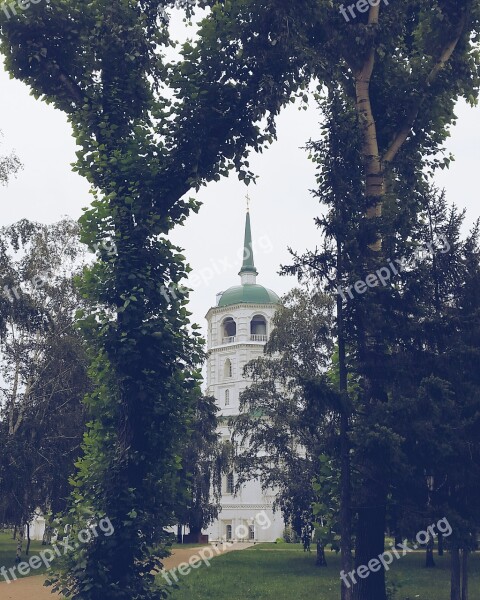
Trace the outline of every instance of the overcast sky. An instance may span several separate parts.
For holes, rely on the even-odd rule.
[[[258,282],[282,294],[295,285],[295,279],[278,277],[279,264],[289,263],[288,246],[301,250],[314,248],[319,241],[318,233],[313,224],[313,218],[318,212],[318,205],[309,192],[315,185],[314,169],[302,147],[308,139],[318,137],[318,115],[313,105],[307,112],[290,105],[278,121],[278,141],[264,155],[252,156],[251,165],[259,177],[258,183],[247,188],[233,176],[218,183],[211,184],[194,196],[204,204],[198,215],[192,215],[185,226],[173,232],[174,241],[185,249],[187,258],[200,281],[192,294],[191,305],[194,320],[204,327],[204,316],[210,306],[214,305],[216,293],[238,283],[245,215],[245,196],[248,191],[251,198],[252,234],[256,241],[255,260],[259,275]],[[75,160],[75,144],[64,114],[30,96],[28,87],[12,79],[0,69],[0,128],[4,135],[0,149],[1,156],[14,148],[26,168],[6,187],[0,187],[0,227],[24,218],[51,224],[66,215],[76,219],[90,202],[89,188],[85,180],[71,172],[70,164]],[[461,104],[457,108],[458,121],[447,147],[457,158],[448,171],[440,173],[436,181],[438,186],[447,188],[448,200],[468,209],[468,223],[480,216],[477,185],[480,163],[480,109]]]

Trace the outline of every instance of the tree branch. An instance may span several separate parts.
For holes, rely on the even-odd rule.
[[[465,27],[467,19],[467,10],[464,10],[461,18],[456,28],[454,37],[445,46],[442,50],[438,59],[426,78],[423,88],[423,92],[416,106],[412,108],[407,116],[403,125],[397,133],[392,143],[382,158],[382,163],[388,163],[392,161],[412,131],[413,126],[418,116],[421,107],[425,99],[427,91],[450,59],[457,46]]]

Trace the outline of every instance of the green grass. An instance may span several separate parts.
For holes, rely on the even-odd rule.
[[[339,583],[340,556],[327,552],[328,568],[315,567],[315,553],[305,554],[300,545],[260,544],[254,547],[215,558],[208,569],[205,565],[180,578],[180,587],[172,593],[172,600],[313,600],[339,600]],[[387,578],[398,587],[394,600],[449,600],[449,556],[447,552],[443,557],[434,556],[438,567],[434,569],[424,569],[424,552],[418,552],[395,560]],[[470,565],[470,598],[478,598],[480,594],[480,554],[472,557]]]
[[[180,587],[172,593],[172,600],[292,600],[339,600],[339,582],[340,556],[327,552],[328,568],[315,568],[315,553],[305,554],[300,544],[260,544],[251,548],[214,558],[209,569],[204,565],[180,579]],[[417,552],[401,558],[393,563],[388,579],[398,587],[394,600],[449,600],[449,553],[442,557],[435,556],[437,567],[431,571],[424,568],[424,553]],[[0,533],[0,567],[10,568],[14,566],[15,544],[9,533]],[[480,598],[480,554],[472,555],[470,566],[470,598]],[[30,557],[46,547],[35,541],[31,545]],[[193,545],[174,546],[174,548],[195,548],[201,546]],[[44,573],[46,568],[31,571],[32,575]]]
[[[11,532],[0,532],[0,568],[2,567],[11,568],[15,566],[16,546],[16,542],[12,538]],[[40,541],[31,541],[29,556],[26,558],[25,551],[27,542],[25,541],[23,545],[23,551],[22,560],[27,561],[31,556],[36,555],[42,550],[45,550],[49,546],[42,546]],[[43,563],[39,569],[32,570],[27,576],[32,575],[38,575],[44,573],[46,569]],[[15,571],[18,579],[22,577]],[[0,575],[0,582],[4,581],[3,577]]]

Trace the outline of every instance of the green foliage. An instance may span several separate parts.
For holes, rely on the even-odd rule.
[[[290,526],[286,526],[283,533],[283,539],[280,541],[291,544],[295,544],[300,542],[300,536],[295,530],[295,529]]]
[[[23,166],[20,160],[14,152],[9,155],[0,156],[0,185],[6,185],[11,177],[16,175],[23,167]],[[0,130],[0,137],[2,137],[2,133]]]
[[[95,388],[86,401],[90,421],[74,485],[71,513],[75,533],[91,519],[108,516],[115,526],[115,536],[93,540],[68,558],[66,571],[53,581],[70,597],[84,600],[159,597],[151,573],[160,563],[168,537],[163,528],[174,523],[175,510],[185,497],[181,469],[182,440],[188,435],[191,410],[198,393],[199,376],[196,369],[203,356],[197,332],[188,326],[187,293],[165,299],[162,290],[180,286],[188,270],[180,249],[171,244],[167,233],[199,205],[183,197],[189,190],[238,168],[240,179],[251,180],[246,159],[249,147],[262,148],[274,135],[273,117],[293,93],[291,67],[287,54],[279,71],[268,42],[261,52],[254,36],[249,43],[250,64],[247,69],[237,64],[237,54],[218,52],[218,34],[231,17],[230,7],[214,3],[210,16],[200,26],[201,38],[198,44],[184,44],[181,62],[167,64],[164,57],[171,44],[167,19],[158,16],[159,2],[62,1],[37,5],[9,20],[0,15],[2,49],[9,73],[27,83],[35,96],[52,103],[67,114],[79,149],[74,169],[91,183],[94,200],[80,221],[82,241],[91,248],[98,248],[98,262],[85,270],[79,286],[89,308],[79,313],[80,327],[90,347],[90,372]],[[267,114],[269,118],[264,133],[257,123]],[[270,14],[262,10],[264,23]]]
[[[45,512],[64,510],[69,492],[68,480],[73,468],[73,462],[79,455],[85,420],[82,399],[90,387],[86,372],[87,359],[84,344],[75,328],[74,314],[82,302],[73,284],[73,276],[85,258],[78,239],[78,224],[67,220],[48,226],[23,220],[0,230],[0,296],[5,327],[0,338],[0,372],[2,399],[0,407],[0,438],[2,449],[0,461],[0,519],[3,524],[22,528],[38,507]]]
[[[188,525],[191,535],[200,535],[202,530],[208,527],[217,517],[219,512],[222,487],[222,475],[227,473],[231,459],[231,445],[222,442],[217,431],[218,420],[217,415],[218,409],[215,398],[201,395],[197,399],[192,412],[186,444],[182,450],[182,467],[183,477],[187,482],[185,505],[177,509],[176,513],[180,523]]]
[[[244,371],[253,383],[240,395],[241,413],[234,421],[234,435],[240,442],[236,458],[236,470],[241,481],[260,475],[264,487],[278,488],[277,502],[286,520],[290,522],[299,535],[304,524],[311,521],[311,507],[315,497],[312,487],[312,480],[316,474],[318,456],[329,441],[335,426],[334,417],[329,423],[336,397],[324,374],[332,349],[331,328],[332,304],[326,296],[297,288],[282,299],[282,305],[273,318],[273,328],[263,356],[248,363]],[[263,458],[268,453],[268,462]]]
[[[324,138],[311,146],[319,166],[319,199],[329,207],[328,213],[317,221],[327,236],[324,247],[318,251],[294,257],[294,265],[284,270],[311,280],[322,289],[334,289],[340,283],[344,289],[397,258],[404,266],[386,285],[368,289],[364,294],[355,293],[342,304],[345,323],[349,392],[346,405],[351,416],[349,438],[353,480],[353,496],[359,514],[365,505],[388,506],[389,526],[398,535],[412,535],[445,514],[454,522],[459,538],[468,545],[478,507],[477,499],[469,490],[478,468],[478,436],[472,436],[470,427],[476,427],[478,395],[476,370],[471,368],[471,361],[478,359],[478,311],[474,307],[478,297],[478,224],[466,238],[460,233],[464,215],[446,204],[445,196],[429,186],[411,158],[399,159],[393,168],[385,203],[381,229],[385,261],[365,256],[364,215],[355,198],[362,178],[358,152],[349,142],[355,110],[343,93],[336,91],[321,105],[327,108]],[[363,531],[372,531],[372,522],[383,519],[372,513],[371,520]],[[472,454],[465,454],[466,439]],[[334,449],[332,458],[339,459],[339,451]],[[384,529],[383,523],[377,538],[381,539]],[[332,381],[339,382],[335,370]],[[467,499],[464,504],[453,499]]]
[[[340,504],[339,483],[339,473],[333,461],[324,453],[319,459],[320,467],[318,468],[317,475],[313,483],[313,488],[316,493],[317,499],[313,506],[313,513],[315,520],[315,534],[314,541],[320,540],[322,547],[329,545],[332,550],[339,551],[340,530],[339,523],[339,508]]]
[[[377,22],[369,23],[367,13],[347,24],[330,0],[199,2],[210,10],[199,26],[199,39],[184,44],[180,61],[167,64],[164,58],[171,45],[167,19],[158,15],[158,1],[61,0],[32,6],[10,20],[0,14],[1,46],[9,73],[31,86],[33,93],[67,114],[79,149],[76,170],[91,183],[95,201],[81,220],[83,241],[91,247],[114,240],[116,252],[99,251],[99,261],[86,271],[80,288],[91,304],[82,317],[82,329],[90,344],[95,391],[87,400],[91,423],[77,477],[73,508],[79,524],[87,516],[108,516],[115,522],[116,534],[79,551],[65,584],[72,597],[84,600],[153,598],[151,571],[159,561],[150,548],[166,539],[162,528],[171,523],[177,497],[181,496],[179,442],[188,429],[188,415],[199,382],[195,370],[201,354],[197,339],[189,330],[185,294],[166,301],[160,290],[181,284],[187,269],[180,251],[168,241],[168,232],[199,206],[183,198],[188,191],[236,169],[246,184],[253,178],[248,162],[249,149],[262,150],[275,136],[274,118],[285,104],[304,91],[314,76],[331,91],[340,89],[348,117],[357,101],[354,88],[371,56],[377,61],[369,83],[381,158],[390,166],[395,143],[404,142],[396,164],[385,173],[391,191],[384,219],[359,219],[372,201],[357,174],[363,173],[370,154],[355,144],[354,176],[346,179],[355,212],[347,217],[339,209],[337,221],[348,223],[340,240],[350,254],[343,276],[349,283],[366,274],[375,260],[363,260],[369,244],[381,235],[392,257],[402,255],[417,197],[408,202],[410,190],[418,191],[421,169],[446,163],[437,155],[455,118],[453,108],[458,97],[474,103],[479,83],[477,40],[479,0],[413,0],[391,3]],[[349,317],[353,330],[363,332],[366,351],[351,343],[351,358],[356,361],[368,411],[358,430],[370,431],[363,448],[384,455],[386,465],[402,439],[383,420],[392,367],[387,350],[395,345],[401,325],[398,300],[379,289]],[[275,388],[265,391],[279,404]],[[287,434],[280,441],[285,449],[290,441]],[[327,405],[321,397],[320,413]],[[323,273],[330,274],[331,261]]]

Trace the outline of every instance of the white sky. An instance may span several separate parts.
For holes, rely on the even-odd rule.
[[[190,194],[205,204],[198,215],[192,215],[185,226],[173,232],[173,240],[184,248],[188,261],[201,281],[191,295],[192,318],[203,327],[205,313],[215,302],[216,293],[239,283],[240,256],[243,240],[246,192],[251,196],[252,233],[259,246],[254,253],[256,266],[260,273],[257,281],[282,295],[296,284],[294,278],[280,278],[277,273],[280,264],[289,262],[288,245],[298,250],[313,249],[320,240],[312,220],[319,211],[319,206],[308,191],[315,187],[314,169],[302,147],[309,138],[317,139],[319,117],[313,106],[306,112],[291,105],[278,120],[278,140],[267,153],[251,157],[250,164],[259,177],[258,183],[247,188],[234,176],[220,182],[210,184],[198,194]],[[0,187],[0,227],[24,218],[50,224],[65,215],[78,219],[81,209],[90,203],[89,188],[85,180],[70,171],[75,158],[75,144],[64,114],[30,96],[26,85],[9,78],[0,68],[0,128],[4,135],[0,149],[0,156],[14,148],[26,168],[6,187]],[[477,196],[477,181],[480,162],[480,108],[472,109],[462,103],[457,110],[458,121],[447,147],[457,158],[450,169],[439,174],[436,181],[438,187],[446,187],[449,201],[468,209],[467,218],[469,225],[480,216],[480,207]]]

